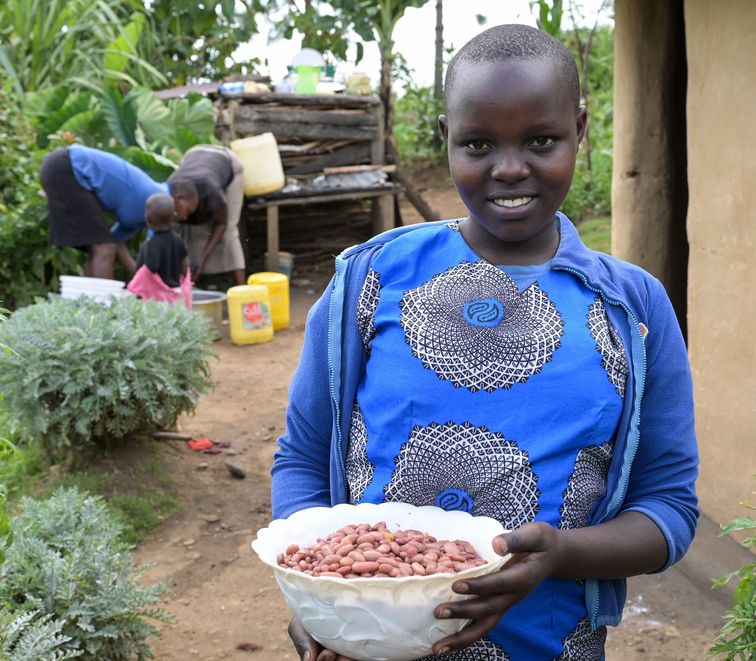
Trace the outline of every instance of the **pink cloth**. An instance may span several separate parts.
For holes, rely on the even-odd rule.
[[[192,297],[192,283],[189,272],[181,276],[179,287],[174,289],[165,284],[161,277],[148,269],[146,265],[142,265],[128,284],[127,289],[134,294],[142,298],[166,302],[174,304],[182,302],[187,309],[191,309]]]

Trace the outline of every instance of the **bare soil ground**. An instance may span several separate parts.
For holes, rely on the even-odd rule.
[[[249,549],[256,530],[270,522],[269,472],[276,439],[283,430],[288,383],[295,368],[303,336],[305,314],[326,283],[317,281],[304,288],[292,287],[292,328],[278,332],[271,343],[248,346],[233,346],[226,336],[214,346],[219,358],[213,362],[217,388],[202,400],[195,415],[182,421],[182,431],[231,443],[231,447],[216,456],[190,451],[183,442],[161,441],[160,451],[169,470],[175,497],[184,505],[182,514],[163,525],[152,538],[135,549],[136,561],[156,563],[145,575],[145,581],[165,580],[171,589],[161,605],[178,619],[175,624],[161,626],[163,638],[155,644],[156,657],[162,661],[191,659],[214,660],[297,660],[286,633],[289,615],[270,572]],[[722,601],[676,568],[664,574],[631,580],[631,592],[623,626],[610,632],[607,657],[611,661],[698,661],[705,659],[725,608]],[[465,213],[455,193],[441,176],[436,190],[433,177],[423,185],[433,204],[450,218]],[[233,478],[226,466],[227,461],[246,471],[246,479]],[[418,220],[413,210],[405,209],[405,223]]]

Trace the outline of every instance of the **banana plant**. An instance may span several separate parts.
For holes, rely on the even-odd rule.
[[[166,78],[142,57],[140,44],[150,39],[150,24],[145,14],[130,0],[4,0],[0,4],[0,68],[10,80],[14,89],[19,95],[63,84],[68,84],[101,92],[106,81],[121,81],[131,84],[164,84]]]

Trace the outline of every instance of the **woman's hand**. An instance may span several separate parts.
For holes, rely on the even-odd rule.
[[[301,661],[353,661],[352,659],[339,655],[332,651],[323,649],[307,632],[296,618],[292,618],[289,624],[288,632],[300,657]]]
[[[494,550],[500,555],[514,554],[500,571],[477,578],[455,582],[451,587],[457,593],[477,596],[471,599],[441,604],[434,610],[437,618],[448,618],[471,619],[471,623],[459,632],[440,640],[433,646],[434,654],[443,654],[469,646],[488,632],[496,625],[509,608],[521,601],[545,578],[554,574],[559,561],[559,532],[547,523],[527,523],[515,531],[498,536],[493,541]]]

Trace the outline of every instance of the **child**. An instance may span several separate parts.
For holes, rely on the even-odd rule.
[[[182,239],[171,230],[176,216],[176,210],[173,198],[166,193],[157,193],[148,197],[145,209],[147,224],[153,235],[147,239],[139,250],[136,263],[137,271],[133,279],[128,286],[128,290],[144,298],[152,298],[158,300],[177,301],[180,297],[172,289],[180,286],[187,275],[189,264],[188,252]]]
[[[517,555],[501,572],[454,584],[454,590],[474,598],[435,606],[435,617],[471,619],[465,629],[434,644],[434,654],[457,660],[602,660],[607,626],[620,623],[628,576],[664,570],[683,556],[692,540],[698,515],[695,488],[697,461],[691,382],[684,341],[663,285],[641,269],[586,248],[569,220],[557,210],[567,194],[588,116],[579,104],[578,72],[569,51],[545,33],[520,24],[486,29],[453,57],[446,76],[446,114],[438,120],[448,147],[451,176],[470,214],[463,220],[401,227],[344,252],[337,260],[334,280],[310,313],[301,360],[291,386],[286,430],[273,464],[273,515],[281,519],[302,508],[346,502],[402,501],[496,517],[510,532],[492,541],[497,552]],[[302,659],[343,659],[312,640],[296,620],[289,632]]]

